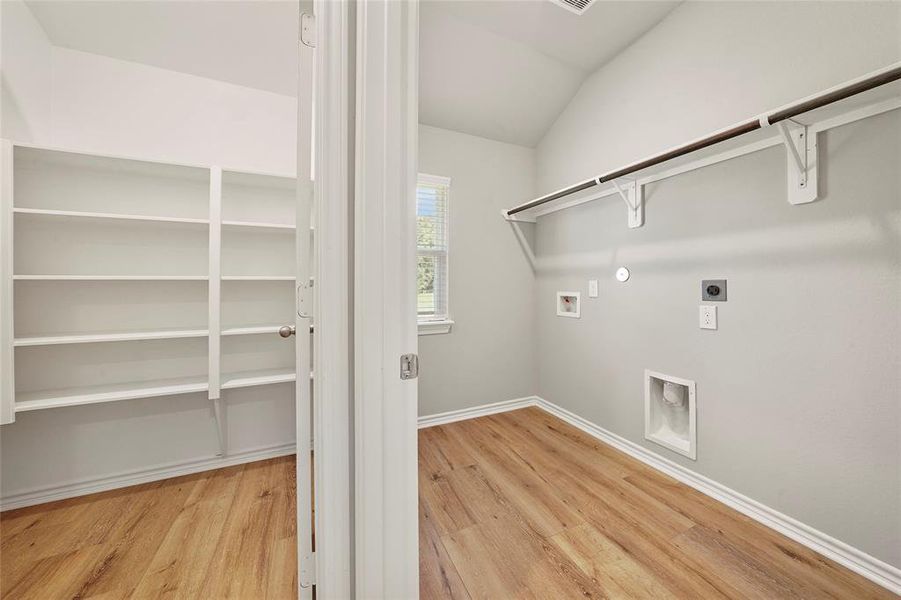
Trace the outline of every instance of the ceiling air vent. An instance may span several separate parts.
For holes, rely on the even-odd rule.
[[[584,14],[594,2],[594,0],[549,0],[552,2],[578,15]]]

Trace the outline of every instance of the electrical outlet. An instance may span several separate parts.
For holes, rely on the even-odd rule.
[[[717,330],[717,306],[701,305],[700,307],[700,328],[704,329]]]
[[[588,281],[588,296],[591,298],[598,298],[598,280],[594,279]]]

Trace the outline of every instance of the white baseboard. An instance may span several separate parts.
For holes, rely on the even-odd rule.
[[[118,473],[107,476],[70,482],[64,484],[33,489],[0,498],[0,511],[4,511],[93,493],[111,490],[189,474],[293,454],[296,448],[294,443],[290,443],[241,451],[222,457],[213,457],[177,463],[167,463],[143,469]]]
[[[485,416],[537,405],[540,400],[536,395],[520,398],[452,411],[419,417],[418,424],[419,429]]]
[[[419,418],[419,428],[427,427],[532,406],[536,406],[632,457],[715,499],[766,526],[821,554],[896,594],[901,594],[901,569],[893,566],[784,514],[743,495],[721,484],[656,454],[540,397],[534,396],[455,411]]]

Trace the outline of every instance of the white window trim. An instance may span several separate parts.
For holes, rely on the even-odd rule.
[[[445,334],[450,333],[453,325],[454,325],[454,321],[450,320],[442,320],[438,321],[418,321],[418,335],[428,335]]]
[[[447,289],[447,296],[445,300],[447,308],[447,315],[445,319],[438,320],[418,319],[418,335],[428,335],[447,334],[451,332],[454,322],[451,318],[450,313],[449,293],[450,285],[450,202],[448,198],[445,216],[447,229],[446,243],[444,253],[447,257],[447,274],[445,278],[445,285]],[[417,186],[421,183],[437,186],[443,186],[448,188],[448,196],[450,195],[451,177],[423,173],[419,173],[417,179]]]

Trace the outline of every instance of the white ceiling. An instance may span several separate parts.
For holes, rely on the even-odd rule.
[[[54,45],[173,70],[287,95],[295,95],[297,84],[297,2],[289,0],[180,0],[176,1],[102,0],[25,0]]]
[[[672,1],[628,1],[598,0],[586,13],[579,17],[547,0],[421,0],[420,122],[524,146],[536,146],[589,74],[659,22],[679,3]],[[281,94],[296,94],[297,3],[291,0],[26,0],[54,45],[211,78]]]

